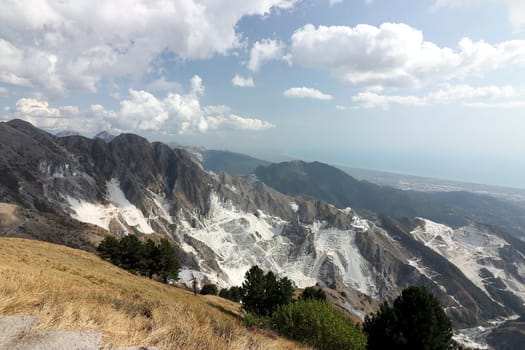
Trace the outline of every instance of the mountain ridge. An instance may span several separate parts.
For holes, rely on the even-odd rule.
[[[321,199],[332,203],[341,208],[349,206],[354,208],[377,213],[383,213],[396,217],[424,217],[454,226],[466,225],[472,222],[482,222],[499,225],[506,230],[518,236],[525,236],[525,213],[521,207],[488,196],[465,192],[442,192],[430,193],[411,191],[404,191],[386,186],[381,186],[362,180],[357,180],[341,170],[324,163],[316,162],[307,163],[302,161],[296,161],[272,164],[265,167],[258,167],[255,172],[257,178],[281,192],[291,195],[305,195]]]
[[[468,277],[458,264],[447,257],[447,251],[430,250],[419,239],[433,234],[432,225],[413,219],[401,220],[382,215],[368,221],[351,208],[339,208],[320,199],[288,196],[251,177],[237,177],[224,173],[217,174],[207,171],[193,155],[183,149],[175,149],[158,142],[151,143],[138,135],[121,134],[110,142],[78,136],[57,138],[22,121],[0,123],[0,169],[10,176],[0,177],[0,201],[18,205],[21,211],[20,226],[11,226],[0,231],[17,237],[35,229],[40,217],[47,215],[76,231],[85,226],[89,241],[67,241],[67,228],[63,231],[47,235],[31,237],[89,249],[105,234],[121,235],[130,234],[143,235],[158,234],[171,240],[183,265],[181,280],[188,282],[194,275],[204,282],[218,283],[222,286],[238,285],[247,269],[255,264],[290,278],[299,286],[319,284],[341,291],[356,291],[375,300],[392,300],[404,286],[425,283],[446,307],[456,327],[470,327],[521,313],[520,297],[525,289],[519,279],[525,268],[524,254],[494,229],[469,226],[456,228],[472,233],[473,241],[455,243],[470,249],[484,251],[485,255],[472,258],[473,274]],[[479,274],[484,273],[490,281],[509,289],[507,294],[470,281]],[[342,306],[359,317],[364,316],[359,308],[360,301],[347,297],[341,300]],[[486,234],[503,242],[501,248],[489,250],[484,244]],[[454,229],[443,225],[437,235],[442,235]],[[513,263],[519,269],[513,272],[510,267]],[[305,175],[295,174],[297,180]]]

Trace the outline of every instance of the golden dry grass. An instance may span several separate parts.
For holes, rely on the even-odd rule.
[[[71,329],[80,330],[95,329],[103,332],[105,347],[117,347],[137,345],[157,346],[163,349],[296,349],[302,346],[279,337],[270,337],[249,331],[241,325],[239,305],[217,297],[209,296],[196,296],[182,289],[164,285],[126,272],[102,260],[95,255],[82,251],[43,242],[12,238],[0,238],[0,315],[36,315],[39,321],[38,327],[42,329]]]

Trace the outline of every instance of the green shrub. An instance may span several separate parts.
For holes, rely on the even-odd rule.
[[[217,295],[218,293],[218,289],[216,285],[214,284],[205,284],[202,288],[200,294],[205,295]]]
[[[300,297],[301,300],[313,300],[326,301],[327,299],[326,293],[321,288],[317,287],[306,287],[302,293]]]
[[[244,317],[244,325],[248,328],[252,328],[271,329],[271,320],[269,317],[261,316],[251,313],[247,313]]]
[[[341,349],[358,350],[365,350],[367,341],[365,334],[361,330],[349,323],[349,322],[342,313],[336,310],[328,303],[316,300],[302,300],[280,307],[273,315],[271,319],[273,329],[285,336],[302,342],[321,350],[337,350]]]
[[[237,286],[232,286],[231,288],[227,289],[221,289],[219,296],[223,298],[228,299],[235,302],[240,302],[241,298],[241,288]]]

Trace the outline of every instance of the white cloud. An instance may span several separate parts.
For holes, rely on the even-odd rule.
[[[332,100],[333,96],[324,93],[316,89],[305,87],[295,87],[285,90],[283,93],[284,96],[292,98],[308,98],[322,100]]]
[[[9,92],[7,88],[0,86],[0,96],[7,96]]]
[[[194,76],[191,80],[191,89],[187,94],[169,93],[163,98],[159,98],[147,91],[130,89],[128,97],[120,102],[120,109],[115,111],[108,109],[101,105],[92,105],[87,111],[80,111],[76,106],[51,107],[47,101],[41,99],[23,98],[17,102],[14,110],[8,110],[3,119],[20,118],[53,132],[64,130],[77,130],[82,125],[82,132],[89,134],[102,130],[113,130],[119,132],[132,132],[151,131],[164,134],[185,134],[204,133],[210,130],[225,129],[248,130],[265,130],[275,126],[267,121],[254,118],[245,118],[231,113],[229,107],[221,105],[201,107],[200,98],[205,91],[200,76]]]
[[[335,5],[343,2],[345,0],[329,0],[330,6],[334,6]]]
[[[246,118],[238,116],[234,114],[231,114],[226,116],[212,116],[208,117],[208,122],[210,129],[216,129],[224,127],[240,130],[245,130],[256,131],[267,130],[276,126],[266,121],[254,118]]]
[[[481,106],[480,102],[475,100],[482,100],[485,106],[493,105],[514,104],[516,99],[521,97],[525,97],[525,92],[519,91],[510,86],[496,86],[474,87],[467,85],[458,85],[454,86],[449,86],[422,96],[409,95],[405,96],[397,95],[385,95],[370,91],[362,92],[352,98],[353,101],[363,108],[378,108],[387,109],[392,105],[419,106],[425,106],[443,104],[461,103],[466,106]]]
[[[146,85],[146,89],[150,91],[160,92],[171,91],[181,91],[182,89],[182,85],[177,82],[173,81],[169,81],[163,76],[151,82]]]
[[[252,77],[248,77],[246,78],[237,74],[232,78],[232,85],[239,87],[252,87],[254,86],[254,82]]]
[[[283,54],[285,46],[281,41],[270,39],[264,39],[260,41],[256,41],[252,47],[250,54],[250,59],[247,65],[248,69],[253,72],[257,72],[264,63],[274,60],[283,59]]]
[[[296,0],[234,1],[230,0],[212,1],[186,0],[129,0],[77,0],[73,1],[51,0],[34,0],[29,3],[25,1],[9,1],[2,3],[0,14],[0,82],[12,85],[45,89],[50,92],[60,94],[73,89],[95,91],[102,77],[109,78],[127,76],[140,77],[146,72],[149,66],[163,52],[171,53],[182,59],[205,59],[217,54],[224,55],[241,46],[240,34],[236,32],[236,25],[243,16],[266,15],[275,10],[292,8]]]
[[[76,106],[51,107],[47,101],[33,98],[20,98],[17,102],[14,108],[5,109],[4,119],[9,119],[16,118],[25,120],[37,126],[45,129],[51,132],[56,132],[66,130],[78,130],[80,125],[82,128],[82,132],[90,133],[106,129],[111,130],[110,118],[99,113],[101,106],[92,106],[91,109],[82,114]]]
[[[405,24],[385,23],[378,27],[362,24],[355,27],[339,26],[320,26],[316,28],[312,25],[307,25],[295,31],[292,37],[291,52],[293,56],[293,61],[305,67],[328,70],[341,79],[353,85],[384,87],[420,87],[432,83],[457,79],[463,79],[471,75],[481,75],[486,72],[500,68],[512,66],[519,68],[525,67],[525,40],[507,41],[494,45],[481,41],[474,42],[467,38],[460,40],[457,49],[443,48],[424,40],[422,32]]]
[[[488,4],[493,4],[506,6],[508,13],[509,21],[513,27],[517,30],[523,30],[525,27],[525,2],[522,0],[452,0],[436,0],[432,8],[432,9],[436,10],[443,7],[457,8],[460,7],[485,6]]]

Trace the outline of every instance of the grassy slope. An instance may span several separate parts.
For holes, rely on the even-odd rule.
[[[239,305],[217,297],[209,296],[196,296],[182,289],[161,284],[126,272],[102,260],[95,255],[82,251],[38,241],[10,238],[0,238],[0,315],[30,314],[39,317],[39,328],[46,329],[62,328],[83,330],[96,329],[104,333],[105,346],[115,347],[138,345],[158,346],[163,349],[291,349],[301,348],[296,344],[278,337],[270,337],[248,331],[241,325]]]

